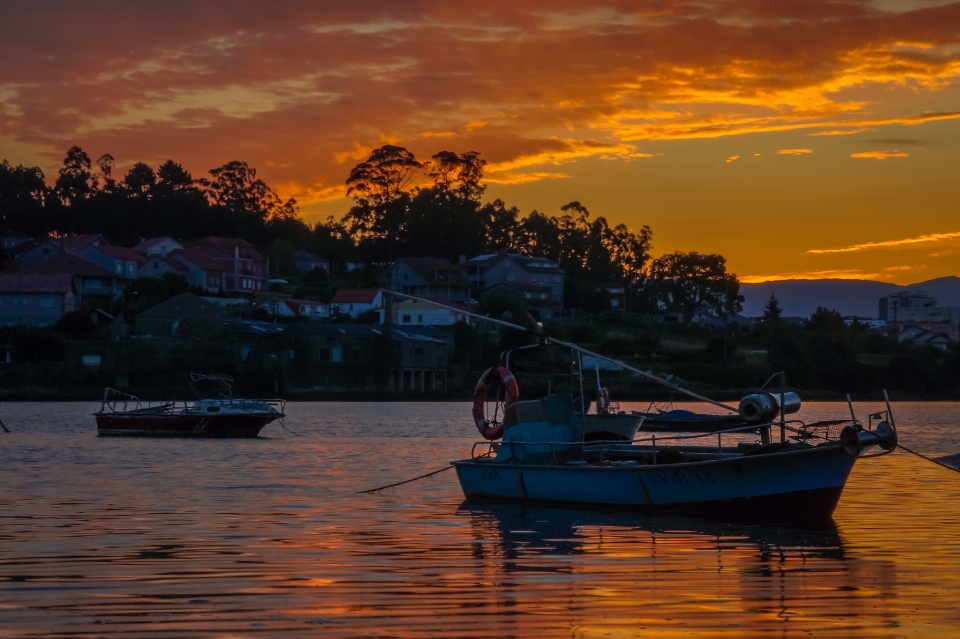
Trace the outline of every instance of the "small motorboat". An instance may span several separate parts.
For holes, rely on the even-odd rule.
[[[656,409],[652,411],[635,412],[631,414],[643,418],[641,430],[659,432],[707,432],[735,428],[746,425],[746,421],[738,414],[724,415],[704,413],[697,413],[689,410],[675,409],[667,411]]]
[[[589,413],[589,401],[585,406],[581,406],[582,401],[574,400],[574,410],[586,414],[582,416],[583,426],[583,441],[633,441],[644,420],[644,416],[636,413],[627,413],[621,410],[618,402],[611,401],[609,390],[601,385],[599,367],[595,367],[597,390],[596,413]]]
[[[100,410],[95,414],[98,436],[157,436],[228,438],[256,438],[265,426],[284,417],[285,400],[239,399],[232,398],[233,379],[225,375],[190,375],[190,383],[195,392],[199,382],[211,382],[220,386],[222,398],[205,398],[194,401],[147,403],[142,402],[136,397],[110,388],[106,389]]]

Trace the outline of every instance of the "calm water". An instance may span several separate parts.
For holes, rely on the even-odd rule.
[[[187,637],[308,636],[451,637],[820,636],[845,637],[954,636],[960,631],[960,476],[902,453],[858,462],[830,527],[811,530],[550,508],[494,507],[465,503],[453,471],[371,496],[355,492],[430,471],[466,455],[476,437],[466,404],[378,404],[298,403],[288,405],[287,427],[303,436],[295,438],[273,424],[252,442],[96,438],[91,414],[98,404],[5,404],[0,416],[14,433],[0,433],[0,637]],[[919,403],[896,406],[901,442],[933,456],[960,452],[960,405]],[[845,416],[845,404],[812,404],[800,413],[805,420]]]

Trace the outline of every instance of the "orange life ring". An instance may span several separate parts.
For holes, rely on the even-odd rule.
[[[610,398],[608,389],[604,387],[601,387],[599,393],[597,404],[597,413],[601,414],[605,412],[609,409],[610,403]]]
[[[480,434],[487,440],[494,440],[500,438],[503,433],[503,422],[487,420],[485,403],[488,389],[497,381],[503,384],[506,394],[504,402],[504,411],[518,400],[519,390],[515,377],[506,367],[498,366],[486,370],[479,380],[475,390],[472,414]]]

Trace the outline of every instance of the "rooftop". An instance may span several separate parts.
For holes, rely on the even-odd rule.
[[[230,315],[219,307],[204,300],[198,296],[188,292],[178,295],[139,314],[137,318],[158,319],[179,319],[190,316],[204,316],[204,317],[229,319]]]
[[[7,273],[0,273],[0,293],[65,293],[73,291],[72,276],[68,273],[42,274]]]
[[[372,304],[381,290],[374,288],[363,288],[361,289],[339,289],[335,294],[331,303],[337,304],[342,303],[347,303]]]
[[[45,274],[68,273],[74,276],[78,276],[109,279],[116,279],[117,275],[113,272],[89,261],[72,252],[68,253],[63,253],[49,261],[41,263],[23,272],[33,274]]]

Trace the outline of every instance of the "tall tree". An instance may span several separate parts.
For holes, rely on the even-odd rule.
[[[729,292],[734,282],[738,291],[740,286],[733,274],[728,274],[726,270],[725,258],[717,254],[708,254],[675,252],[658,258],[651,263],[648,285],[659,303],[668,311],[681,313],[683,324],[689,324],[697,310],[703,310],[720,315],[731,305]]]
[[[41,235],[47,231],[45,209],[50,191],[45,181],[45,177],[40,167],[11,166],[7,159],[0,163],[0,222],[29,235]]]
[[[274,194],[264,181],[258,178],[256,169],[241,161],[232,161],[209,171],[213,179],[204,183],[206,193],[214,204],[240,211],[255,212],[265,217],[268,209],[273,201]]]
[[[351,171],[346,181],[348,187],[347,196],[353,196],[358,203],[364,199],[375,207],[397,199],[422,166],[416,159],[413,153],[402,147],[391,145],[385,145],[374,150],[366,162],[359,163]]]
[[[350,233],[371,251],[385,253],[391,262],[395,257],[397,238],[405,234],[406,229],[407,207],[411,195],[405,190],[422,166],[412,153],[401,146],[385,145],[374,150],[366,162],[359,163],[351,171],[346,181],[348,188],[347,195],[354,198],[355,203],[343,220],[349,225]]]
[[[93,191],[90,156],[78,146],[73,146],[68,150],[53,189],[65,204],[72,204],[89,196]]]

